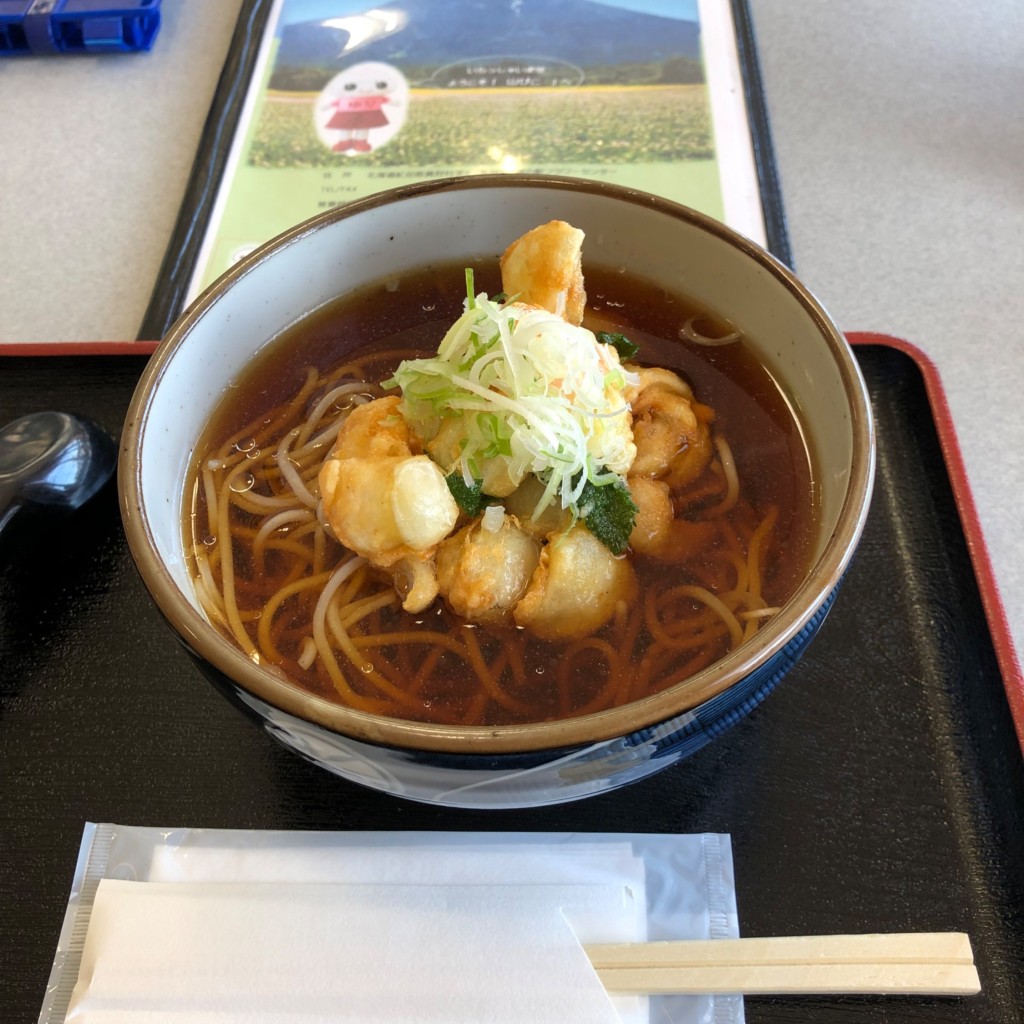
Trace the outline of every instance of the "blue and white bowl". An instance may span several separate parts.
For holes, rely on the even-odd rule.
[[[507,808],[563,802],[614,789],[652,774],[694,753],[758,706],[795,662],[827,614],[865,523],[874,473],[874,441],[867,392],[850,348],[823,308],[787,268],[750,241],[700,213],[654,196],[590,181],[539,176],[502,175],[450,179],[383,192],[306,221],[255,251],[211,286],[178,320],[151,360],[136,390],[123,431],[119,478],[124,524],[134,558],[152,597],[205,674],[281,743],[331,772],[390,794],[448,806]],[[185,480],[195,443],[225,391],[259,349],[307,312],[365,284],[442,259],[494,257],[525,230],[557,217],[586,231],[586,259],[597,265],[626,267],[631,273],[720,312],[753,340],[807,431],[820,504],[810,570],[790,601],[746,643],[685,682],[622,707],[567,720],[506,727],[450,727],[378,717],[319,699],[248,658],[203,615],[188,573],[182,529]]]

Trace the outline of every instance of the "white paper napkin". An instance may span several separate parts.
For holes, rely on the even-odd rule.
[[[231,1024],[242,1021],[257,1024],[349,1024],[617,1024],[619,1017],[562,912],[629,925],[635,918],[635,896],[624,886],[530,885],[379,885],[125,882],[106,879],[98,887],[79,975],[66,1021],[76,1024]]]

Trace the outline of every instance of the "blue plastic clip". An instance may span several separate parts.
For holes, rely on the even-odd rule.
[[[116,53],[147,51],[151,48],[160,26],[160,0],[49,0],[0,0],[0,57],[25,54]]]

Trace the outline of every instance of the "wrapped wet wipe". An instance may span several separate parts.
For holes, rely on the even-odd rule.
[[[299,832],[166,829],[88,824],[39,1024],[127,1024],[174,1021],[273,1024],[332,1022],[550,1024],[645,1024],[649,1021],[742,1024],[744,1006],[740,996],[626,996],[607,993],[585,953],[584,944],[684,938],[738,937],[730,842],[726,835]]]

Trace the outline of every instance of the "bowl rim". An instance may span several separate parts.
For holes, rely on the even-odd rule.
[[[157,607],[192,651],[234,683],[272,706],[345,737],[390,747],[454,754],[512,754],[583,746],[625,736],[688,712],[725,691],[774,656],[796,637],[839,583],[863,530],[869,507],[875,467],[874,425],[864,380],[848,343],[814,295],[784,264],[743,235],[711,217],[672,200],[606,182],[539,174],[496,174],[446,178],[406,185],[357,199],[303,221],[262,245],[217,279],[177,318],[145,367],[129,405],[121,438],[117,485],[129,550]],[[739,249],[779,281],[811,317],[835,360],[849,404],[853,445],[849,484],[834,528],[806,578],[776,616],[742,646],[681,683],[631,703],[573,718],[521,725],[459,727],[379,717],[345,707],[302,690],[272,666],[258,666],[192,606],[163,564],[148,522],[142,492],[139,454],[155,393],[178,349],[187,342],[193,328],[230,287],[278,252],[326,226],[381,206],[430,194],[496,188],[564,190],[587,193],[648,208],[685,221]]]

